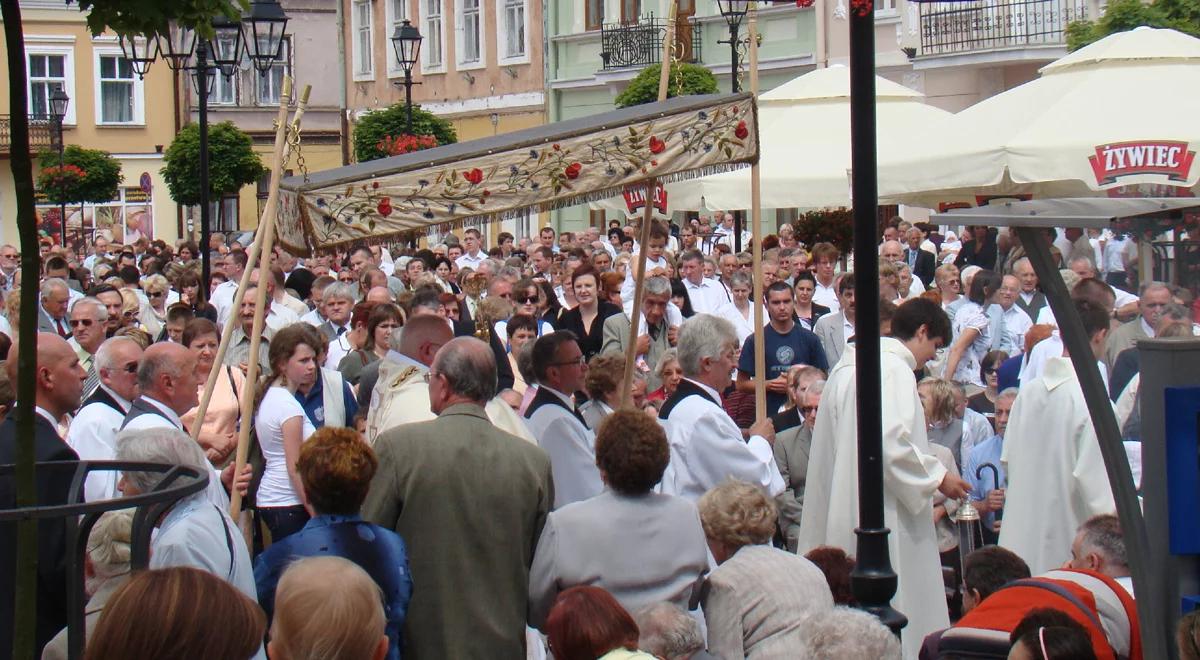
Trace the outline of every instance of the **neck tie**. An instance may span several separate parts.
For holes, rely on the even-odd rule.
[[[58,330],[58,334],[63,338],[67,338],[70,337],[70,333],[66,328],[61,319],[56,319],[55,322]]]
[[[336,336],[339,337],[343,335],[346,331],[346,328],[343,326],[338,326],[336,329]]]

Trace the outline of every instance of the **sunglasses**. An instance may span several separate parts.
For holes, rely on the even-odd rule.
[[[525,296],[514,299],[519,303],[524,304],[536,304],[539,300],[538,296]]]
[[[147,296],[151,298],[156,298],[165,296],[165,292],[147,292]]]
[[[69,321],[69,325],[74,328],[75,327],[91,327],[96,321],[89,319],[73,319]]]

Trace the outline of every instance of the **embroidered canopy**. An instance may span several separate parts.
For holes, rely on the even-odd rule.
[[[759,152],[756,107],[751,94],[686,96],[473,141],[459,143],[311,174],[281,181],[278,241],[293,253],[307,254],[365,240],[384,238],[435,225],[453,226],[521,210],[545,211],[618,195],[653,178],[667,183],[734,169],[756,162]]]

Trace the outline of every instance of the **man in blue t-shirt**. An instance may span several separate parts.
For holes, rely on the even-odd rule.
[[[767,415],[775,414],[787,401],[787,373],[792,366],[809,365],[828,372],[828,363],[818,336],[797,323],[794,314],[793,289],[786,282],[778,281],[771,284],[766,291],[769,324],[764,328],[767,402]],[[754,392],[754,334],[745,340],[739,360],[736,386],[739,392]]]

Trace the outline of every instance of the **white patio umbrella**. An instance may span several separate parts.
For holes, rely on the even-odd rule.
[[[1189,193],[1200,178],[1200,167],[1193,163],[1200,131],[1200,40],[1173,30],[1142,28],[1109,36],[1043,67],[1039,78],[999,94],[901,139],[880,153],[879,192],[882,200],[933,207],[942,202],[984,202],[979,196],[1031,195],[1035,198],[1097,196],[1169,196]]]
[[[845,66],[835,65],[811,71],[759,96],[761,208],[794,208],[849,207],[851,202],[848,172],[850,161],[849,73]],[[748,209],[750,205],[750,172],[749,168],[667,185],[669,210],[719,210]],[[877,76],[877,130],[881,145],[890,142],[893,138],[949,116],[944,110],[925,104],[921,93]],[[595,203],[597,208],[624,209],[623,200],[613,199]]]

